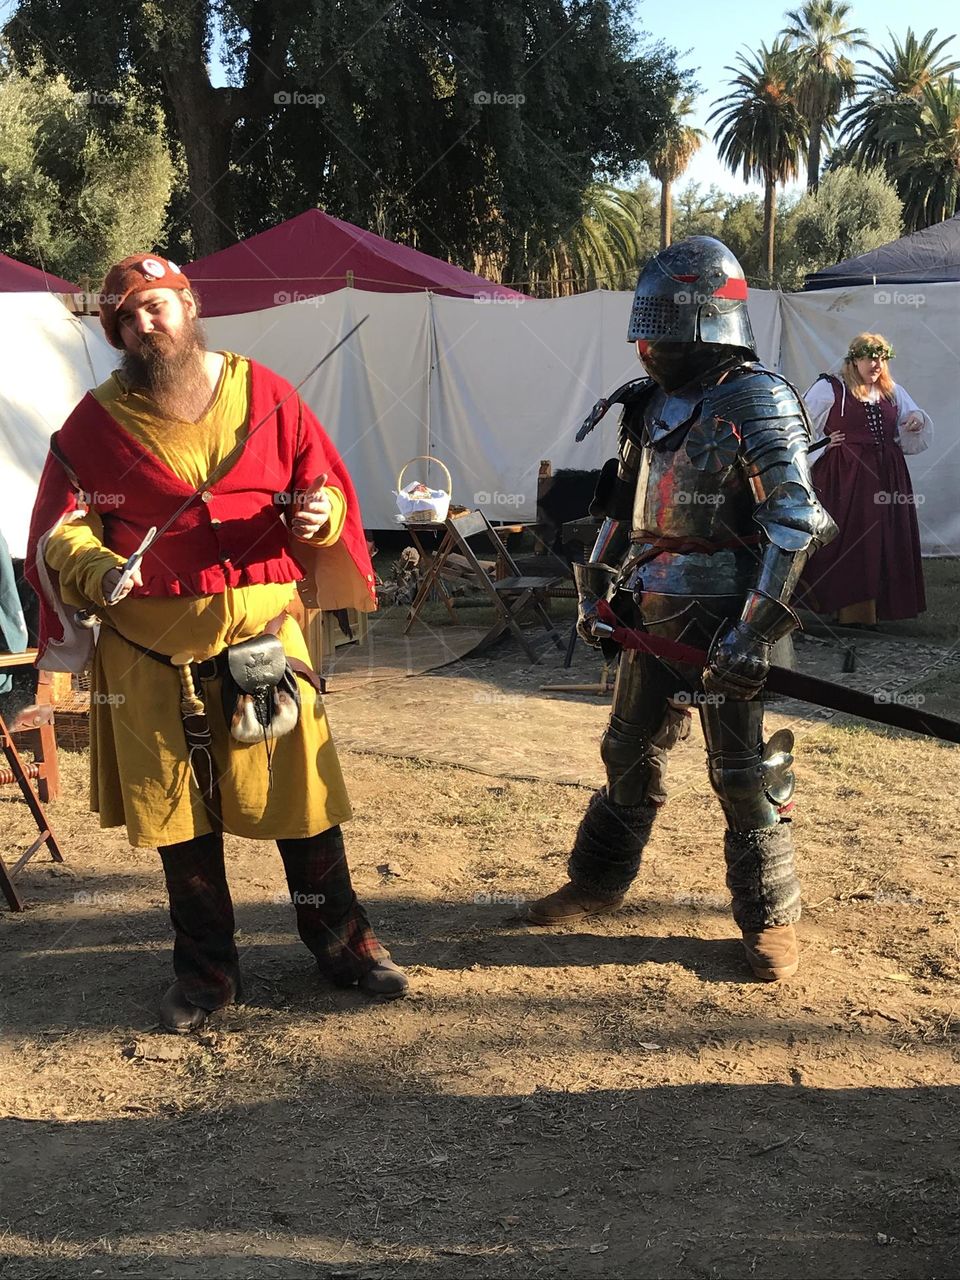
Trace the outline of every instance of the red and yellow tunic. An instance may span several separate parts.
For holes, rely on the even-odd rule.
[[[138,651],[135,643],[166,654],[187,651],[199,660],[258,633],[292,601],[306,555],[322,562],[340,582],[336,606],[370,603],[372,578],[350,478],[310,412],[293,396],[288,413],[260,431],[222,479],[211,487],[143,562],[144,586],[105,611],[92,669],[91,730],[91,805],[105,828],[126,824],[131,845],[174,844],[206,832],[210,826],[188,766],[179,714],[179,674]],[[113,376],[82,403],[60,435],[59,445],[86,491],[91,509],[57,524],[43,542],[43,558],[64,606],[103,605],[101,582],[106,570],[125,561],[149,525],[169,515],[262,416],[259,410],[282,397],[287,384],[251,362],[227,352],[213,401],[198,423],[164,418],[147,395],[129,391]],[[270,774],[265,744],[243,745],[230,738],[222,712],[218,679],[202,685],[212,736],[225,832],[262,840],[311,836],[350,817],[350,808],[322,702],[301,679],[302,714],[296,729],[274,742]],[[333,515],[327,530],[307,548],[289,538],[277,495],[307,488],[326,470]],[[288,617],[279,636],[288,654],[309,661],[300,628]],[[43,527],[56,503],[41,487],[35,533]],[[96,452],[96,465],[87,464],[87,449]]]

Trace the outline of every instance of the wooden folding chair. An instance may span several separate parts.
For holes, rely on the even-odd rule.
[[[38,836],[9,869],[0,853],[0,887],[12,911],[23,911],[24,904],[12,880],[45,843],[49,849],[54,862],[63,862],[62,854],[44,812],[43,803],[57,798],[59,782],[53,710],[49,702],[49,684],[45,673],[40,673],[37,704],[21,711],[10,725],[0,716],[0,745],[6,760],[6,768],[0,767],[0,785],[17,783],[38,827]],[[24,763],[14,741],[14,734],[29,734],[37,739],[36,759],[34,763]],[[0,654],[0,669],[31,664],[36,660],[36,650],[29,650],[24,653]],[[38,782],[39,796],[33,785],[34,780]]]
[[[522,573],[494,528],[481,511],[468,511],[444,520],[445,535],[439,549],[432,558],[418,594],[411,607],[404,633],[409,631],[425,603],[433,586],[441,584],[441,575],[450,556],[458,554],[468,567],[471,582],[489,596],[497,616],[494,626],[481,643],[484,647],[494,642],[507,628],[515,636],[532,663],[538,663],[539,657],[518,622],[519,615],[528,607],[532,609],[554,643],[562,650],[563,640],[544,607],[543,598],[548,589],[559,581],[558,575],[545,576],[527,575]],[[468,540],[478,536],[485,537],[493,552],[495,563],[506,570],[507,576],[493,579]],[[448,610],[456,621],[451,601],[445,598]]]

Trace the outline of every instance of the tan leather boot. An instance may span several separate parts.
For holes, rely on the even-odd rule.
[[[618,895],[612,898],[601,898],[579,889],[569,882],[557,891],[530,904],[527,909],[526,918],[528,922],[548,926],[558,926],[578,921],[586,917],[616,911],[624,901],[624,895]]]
[[[799,965],[798,943],[794,924],[770,926],[757,931],[743,931],[743,943],[751,969],[757,978],[767,981],[775,981],[788,978],[796,973]]]

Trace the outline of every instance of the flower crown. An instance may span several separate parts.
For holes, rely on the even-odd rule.
[[[851,361],[867,357],[888,360],[894,358],[895,352],[890,344],[883,342],[875,342],[863,341],[850,347],[846,358]]]

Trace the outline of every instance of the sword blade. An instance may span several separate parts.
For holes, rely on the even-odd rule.
[[[960,745],[960,723],[910,705],[893,701],[878,701],[877,695],[851,689],[833,682],[772,665],[763,688],[815,705]],[[624,626],[605,602],[600,602],[597,612],[602,621],[612,628],[608,638],[625,648],[643,651],[671,662],[703,668],[707,661],[706,650]]]
[[[370,318],[367,314],[340,338],[293,388],[263,416],[225,457],[193,492],[155,532],[151,542],[138,553],[142,555],[149,545],[165,534],[178,521],[180,517],[201,494],[225,474],[234,461],[238,458],[252,438],[276,413],[350,338]]]

